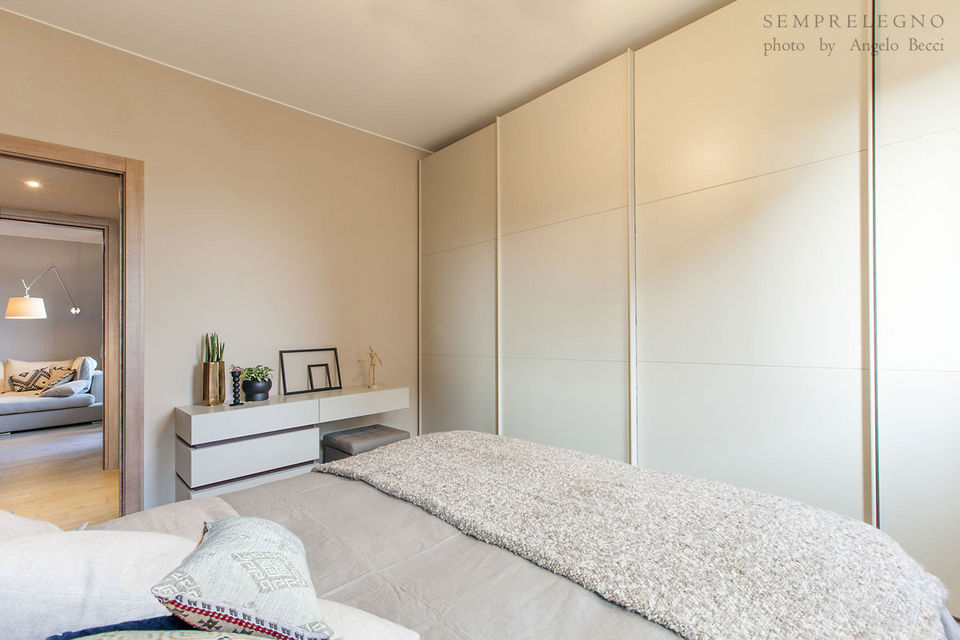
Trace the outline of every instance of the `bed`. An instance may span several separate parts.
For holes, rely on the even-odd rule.
[[[161,507],[92,527],[102,529],[156,531],[196,537],[205,520],[236,515],[262,517],[276,521],[297,534],[305,544],[317,596],[351,605],[419,632],[423,640],[486,640],[498,638],[551,640],[570,637],[658,639],[675,639],[679,636],[501,548],[478,541],[412,504],[393,498],[362,482],[319,473],[310,473],[231,494]]]
[[[349,466],[320,468],[327,473],[311,473],[234,493],[161,507],[98,525],[102,529],[158,531],[196,537],[204,521],[233,515],[262,517],[278,522],[299,536],[305,545],[316,592],[321,597],[357,607],[419,632],[424,640],[441,640],[598,638],[675,639],[682,636],[506,549],[479,540],[429,512],[437,509],[436,505],[417,506],[415,497],[398,498],[390,495],[392,484],[411,486],[404,476],[428,469],[426,485],[435,491],[436,475],[444,485],[481,483],[482,478],[451,464],[444,479],[437,463],[456,440],[434,441],[432,449],[416,449],[432,439],[423,437],[382,448],[379,460],[372,452],[336,463]],[[901,637],[920,638],[935,637],[960,638],[960,632],[941,604],[935,614],[937,630],[925,629]],[[582,460],[594,465],[602,463],[585,454],[558,451],[558,467],[576,466]],[[710,626],[690,629],[682,635],[690,638],[725,637]],[[488,468],[506,470],[502,452],[478,454],[492,459]],[[364,465],[379,471],[369,483],[342,475],[361,475]],[[463,451],[477,450],[474,436],[467,436]],[[497,447],[509,439],[479,440]],[[772,633],[766,637],[807,637],[811,636]],[[468,465],[479,464],[480,457],[466,461]],[[723,617],[723,611],[701,617]],[[535,447],[529,454],[545,455]],[[863,581],[869,586],[875,578],[868,577]],[[847,637],[872,637],[853,633]],[[834,636],[829,628],[821,635]],[[446,518],[457,522],[455,513]],[[748,637],[738,633],[727,637]]]

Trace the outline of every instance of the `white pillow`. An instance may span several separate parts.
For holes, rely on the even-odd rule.
[[[362,610],[329,600],[319,599],[320,607],[325,619],[335,631],[334,640],[420,640],[420,635],[416,632]]]
[[[56,525],[46,521],[33,519],[16,515],[15,514],[4,510],[0,510],[0,542],[14,538],[60,532],[62,530]]]
[[[70,382],[61,384],[49,388],[41,392],[39,396],[46,397],[67,397],[85,392],[90,387],[90,380],[77,380]]]
[[[0,542],[0,594],[3,640],[35,640],[73,630],[109,625],[121,622],[167,615],[166,609],[152,596],[150,588],[194,549],[195,542],[178,536],[146,532],[94,531],[72,531],[14,538]]]

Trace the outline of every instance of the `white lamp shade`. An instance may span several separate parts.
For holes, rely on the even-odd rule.
[[[43,298],[19,297],[10,297],[7,304],[5,318],[10,319],[42,319],[47,318]]]

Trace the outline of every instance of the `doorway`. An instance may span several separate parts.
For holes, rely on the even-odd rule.
[[[119,450],[118,426],[105,430],[103,385],[104,305],[104,234],[98,229],[0,219],[0,301],[7,309],[0,324],[0,465],[0,507],[23,516],[51,521],[63,528],[103,521],[119,515],[119,458],[112,453]],[[0,157],[0,202],[6,201],[11,175],[29,175],[20,190],[56,189],[57,175],[50,175],[42,184],[32,167]],[[69,189],[80,206],[85,192]],[[99,179],[83,180],[79,184],[91,188]],[[117,411],[111,407],[109,418],[116,421]],[[104,443],[107,432],[114,442]],[[29,297],[24,297],[29,284]]]
[[[65,227],[75,232],[87,231],[102,234],[102,307],[103,337],[101,350],[103,411],[102,428],[70,431],[75,440],[73,449],[86,451],[86,460],[99,450],[99,471],[112,470],[119,480],[117,516],[141,510],[143,502],[143,370],[142,247],[143,163],[136,160],[0,134],[0,170],[6,165],[28,167],[30,175],[0,172],[0,223],[28,223],[49,229]],[[46,424],[42,446],[9,447],[21,456],[35,455],[42,450],[56,457],[55,430],[71,428]],[[19,298],[28,298],[26,285],[43,286],[30,280],[35,274],[14,274],[4,270],[0,277],[20,286]],[[61,287],[58,269],[51,269],[38,280],[55,291]],[[87,310],[72,301],[67,312],[83,316]],[[0,322],[38,322],[30,316],[26,319],[9,319],[9,312]],[[70,297],[68,278],[61,278],[66,284],[58,295]],[[79,184],[100,184],[87,193]],[[81,517],[77,507],[72,517]]]

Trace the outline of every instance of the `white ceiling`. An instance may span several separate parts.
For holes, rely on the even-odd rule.
[[[629,48],[642,46],[733,0],[200,0],[0,0],[2,8],[149,58],[421,149],[436,150],[490,123],[498,116]]]

